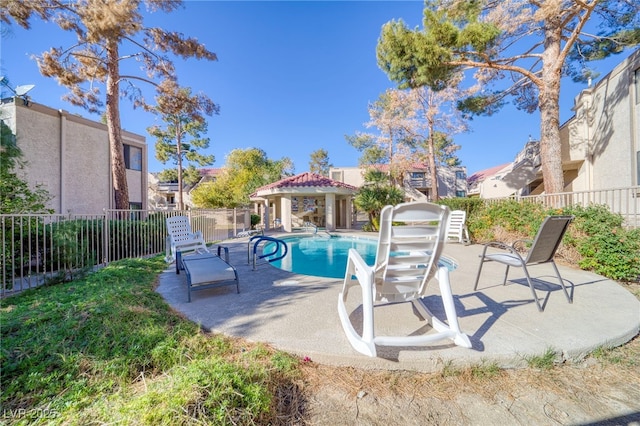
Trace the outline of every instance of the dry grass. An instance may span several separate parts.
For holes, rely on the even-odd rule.
[[[303,363],[301,384],[287,400],[298,399],[296,403],[288,405],[298,411],[296,425],[303,418],[307,424],[331,424],[342,421],[334,415],[327,419],[326,411],[345,412],[343,422],[351,422],[360,418],[364,424],[386,424],[390,421],[406,422],[404,408],[410,406],[436,423],[466,423],[464,401],[470,398],[490,410],[507,410],[530,410],[544,413],[544,418],[555,424],[568,414],[553,404],[555,400],[595,418],[600,412],[609,417],[619,406],[621,401],[640,401],[640,336],[620,347],[599,349],[581,363],[555,366],[547,369],[528,369],[504,370],[490,364],[461,369],[445,369],[438,373],[366,370],[350,367],[333,367],[311,363]],[[628,289],[640,299],[640,284],[622,284]],[[367,398],[375,403],[364,404]],[[390,417],[393,411],[398,418]],[[527,403],[533,407],[523,408]],[[364,414],[365,406],[370,412]]]

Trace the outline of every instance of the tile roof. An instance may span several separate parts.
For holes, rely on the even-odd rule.
[[[467,181],[470,185],[475,182],[480,182],[494,175],[507,167],[513,163],[507,163],[501,165],[479,171],[475,173],[468,177]]]
[[[288,177],[264,186],[258,188],[254,194],[258,192],[271,189],[308,187],[327,187],[344,188],[353,190],[357,190],[358,188],[348,184],[334,180],[316,173],[307,172],[293,176]]]
[[[221,168],[200,168],[199,171],[202,177],[203,176],[216,176],[220,174],[221,174],[222,170]]]

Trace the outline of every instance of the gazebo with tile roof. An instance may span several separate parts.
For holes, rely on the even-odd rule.
[[[259,205],[263,223],[267,230],[279,220],[285,232],[290,232],[296,227],[303,226],[305,222],[310,222],[320,227],[324,227],[328,230],[339,228],[351,229],[352,219],[352,198],[359,189],[351,185],[336,181],[316,173],[306,172],[277,181],[259,188],[251,195],[250,199]]]

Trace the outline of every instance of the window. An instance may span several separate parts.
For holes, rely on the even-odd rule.
[[[342,181],[342,172],[340,171],[333,171],[331,177],[332,180],[337,181]]]
[[[414,179],[424,179],[425,175],[424,172],[412,172],[411,174],[411,178]]]
[[[132,210],[142,210],[142,203],[138,202],[130,202],[129,205],[129,209]]]
[[[456,179],[466,179],[466,175],[464,171],[456,171]]]
[[[130,145],[124,144],[124,153],[125,167],[128,169],[142,171],[142,148],[136,147]]]
[[[464,191],[459,190],[457,191],[456,192],[456,197],[462,198],[466,197],[466,192]]]

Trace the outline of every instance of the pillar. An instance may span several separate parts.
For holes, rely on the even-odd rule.
[[[335,194],[327,194],[325,197],[325,205],[326,225],[326,229],[330,231],[334,231],[336,222],[336,208],[335,203],[336,201]]]
[[[291,194],[285,194],[280,198],[281,221],[284,232],[292,232],[291,202]]]

